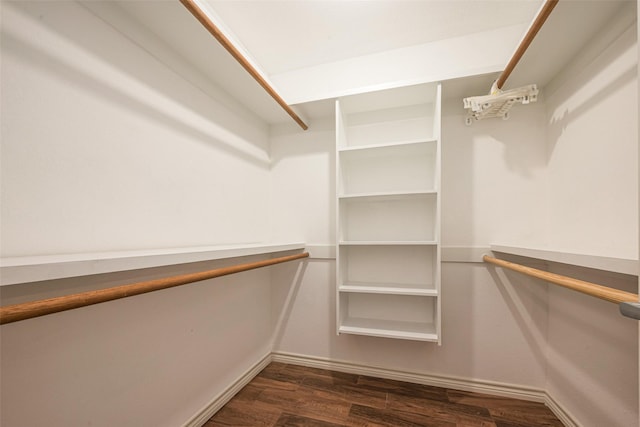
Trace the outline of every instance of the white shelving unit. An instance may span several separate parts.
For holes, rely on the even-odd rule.
[[[433,83],[345,97],[336,101],[337,217],[337,333],[353,334],[413,340],[441,342],[440,243],[440,84]]]

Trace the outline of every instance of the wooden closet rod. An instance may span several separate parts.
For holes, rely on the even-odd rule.
[[[501,74],[496,82],[497,89],[501,89],[512,72],[543,25],[557,4],[559,0],[547,0],[543,6],[523,39],[504,70]]]
[[[293,119],[303,130],[307,130],[308,126],[283,99],[276,91],[260,74],[256,69],[231,42],[195,2],[194,0],[179,0],[190,12],[238,62]]]
[[[0,307],[0,324],[5,324],[100,303],[160,290],[245,271],[309,257],[308,251],[303,253],[226,267],[195,273],[186,274],[130,284],[104,289],[18,304]]]
[[[638,302],[638,294],[631,293],[584,281],[540,270],[514,263],[502,260],[487,255],[483,255],[483,260],[489,263],[521,273],[533,277],[576,291],[617,304],[625,302]]]

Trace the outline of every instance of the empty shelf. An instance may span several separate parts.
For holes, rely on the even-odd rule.
[[[436,195],[437,191],[433,189],[424,189],[426,190],[410,191],[400,191],[378,192],[367,192],[347,194],[340,195],[338,199],[356,199],[359,201],[371,201],[392,200],[403,197],[418,197],[423,196]]]
[[[354,152],[387,148],[392,147],[405,147],[413,145],[424,144],[434,144],[438,141],[435,139],[418,139],[399,141],[377,144],[376,144],[349,146],[337,148],[339,152]]]
[[[438,341],[435,325],[431,323],[396,321],[355,318],[346,318],[343,322],[339,329],[340,333],[374,336],[389,338],[405,339],[423,341]]]
[[[438,295],[438,291],[425,285],[413,285],[391,284],[361,283],[347,283],[339,287],[339,292],[368,293],[402,295],[425,296],[430,296],[434,297]]]
[[[374,245],[379,246],[379,245],[394,246],[398,245],[429,246],[433,246],[437,245],[437,241],[408,241],[402,240],[404,241],[343,241],[339,242],[339,245],[348,246],[353,246],[357,245],[364,246],[370,246]]]

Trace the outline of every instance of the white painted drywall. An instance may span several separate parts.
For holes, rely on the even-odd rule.
[[[1,329],[1,424],[15,427],[45,425],[57,427],[86,425],[106,427],[119,426],[133,427],[150,425],[172,427],[183,425],[229,387],[242,375],[270,352],[271,344],[269,270],[255,270],[248,272],[5,325]],[[67,280],[38,283],[42,287],[71,288],[71,292],[103,287],[211,268],[221,264],[202,263],[195,266],[180,266]],[[230,260],[238,262],[256,260],[260,257]]]
[[[9,2],[3,7],[2,32],[2,257],[84,252],[130,250],[265,241],[268,236],[269,170],[267,125],[247,115],[236,114],[237,105],[226,105],[227,99],[213,96],[178,74],[165,61],[182,61],[178,54],[162,58],[141,47],[76,2]]]
[[[508,121],[484,121],[466,128],[460,100],[446,101],[443,116],[442,238],[444,246],[483,246],[507,241],[521,246],[538,246],[604,256],[637,257],[637,84],[635,80],[635,41],[625,34],[615,44],[593,41],[570,66],[576,77],[568,82],[554,81],[545,102],[546,91],[537,104],[515,107]],[[335,263],[320,260],[310,262],[303,277],[287,285],[274,274],[274,317],[287,319],[281,323],[274,350],[416,373],[426,373],[529,386],[546,390],[558,405],[577,422],[585,426],[637,424],[638,413],[637,324],[618,315],[616,307],[539,283],[481,265],[446,262],[443,266],[443,345],[439,348],[435,345],[346,335],[335,336]],[[326,212],[334,197],[320,182],[332,183],[333,170],[322,171],[322,179],[312,181],[318,198],[305,195],[303,201],[289,204],[289,219],[298,232],[292,238],[322,243],[323,228],[332,226],[325,220],[305,227],[305,216],[318,209]],[[291,149],[292,171],[310,170],[332,151],[310,157],[296,154],[293,136],[271,138],[272,148],[284,160]],[[550,265],[551,270],[635,292],[635,277],[603,275],[589,269],[562,269],[557,265]],[[561,123],[553,119],[560,107],[571,111],[569,102],[594,93],[597,97]],[[594,196],[604,198],[614,210],[595,205]],[[317,136],[323,145],[330,146],[331,131]],[[281,168],[279,180],[286,182],[288,170]],[[604,230],[593,230],[601,220],[605,220]],[[285,190],[284,199],[295,195],[293,190]],[[575,186],[575,180],[568,171],[583,179]],[[330,159],[321,164],[335,168]],[[585,64],[584,55],[593,55]]]
[[[437,344],[350,335],[335,335],[335,261],[310,260],[302,277],[288,283],[279,274],[293,275],[283,267],[273,271],[273,318],[278,320],[274,351],[349,362],[418,374],[432,374],[543,389],[545,384],[546,288],[521,277],[501,275],[481,264],[445,263],[442,270],[443,314],[443,342],[440,348]],[[442,239],[444,245],[471,246],[487,246],[495,236],[519,235],[531,239],[544,225],[532,225],[524,230],[518,219],[533,223],[545,214],[538,201],[544,198],[544,106],[536,105],[514,110],[511,120],[475,124],[471,127],[465,126],[461,99],[444,108],[442,177],[443,219]],[[278,231],[288,229],[288,237],[319,245],[333,243],[335,207],[335,133],[331,117],[304,133],[291,126],[272,128],[271,138],[273,189],[275,203],[273,217]]]
[[[628,22],[628,14],[609,24],[551,84],[546,92],[548,121],[548,244],[557,250],[638,259],[638,132],[637,41],[636,22]],[[622,317],[614,305],[554,287],[549,291],[548,377],[546,389],[562,407],[584,426],[621,426],[636,425],[638,418],[638,322]],[[637,280],[630,276],[624,277],[603,275],[595,271],[551,265],[550,271],[631,291],[637,293]]]
[[[277,237],[319,244],[334,244],[334,138],[331,118],[304,134],[287,126],[275,127],[270,136],[272,163],[268,158],[266,125],[234,114],[238,106],[226,106],[167,68],[171,53],[159,60],[75,3],[35,4],[3,2],[2,127],[2,244],[5,256],[117,249],[254,241]],[[548,389],[583,424],[592,413],[602,421],[603,410],[590,407],[606,389],[608,401],[632,386],[625,382],[621,389],[606,377],[610,363],[616,364],[615,379],[624,366],[637,379],[633,339],[623,342],[631,329],[608,317],[597,324],[615,329],[615,355],[586,338],[590,374],[576,377],[585,393],[570,397],[572,383],[547,374],[547,351],[554,369],[581,371],[580,365],[563,365],[576,350],[568,338],[576,326],[565,313],[582,316],[586,309],[537,283],[479,265],[458,263],[443,265],[443,345],[334,334],[335,262],[312,259],[301,274],[294,265],[225,279],[210,287],[192,286],[2,327],[2,424],[49,425],[177,425],[187,420],[271,349],[271,326],[276,328],[273,349],[417,373],[428,373]],[[464,126],[461,108],[447,105],[443,121],[443,244],[459,246],[481,246],[503,237],[535,244],[540,230],[551,223],[546,207],[548,168],[545,129],[543,103],[515,109],[510,120]],[[619,420],[625,422],[633,418],[633,408],[624,400]],[[581,88],[559,85],[558,93],[578,94]],[[117,279],[136,280],[147,272],[121,274]],[[591,306],[596,320],[610,313]],[[629,101],[616,89],[611,96],[624,103]],[[100,277],[91,279],[87,287],[105,284]],[[574,142],[567,136],[556,145]],[[637,94],[637,85],[624,87]]]
[[[293,70],[271,75],[271,80],[288,103],[294,104],[366,92],[492,72],[501,71],[516,47],[519,39],[528,26],[525,25],[514,25],[487,31],[370,54]]]
[[[595,38],[600,42],[591,49],[586,49],[551,83],[545,93],[547,101],[547,157],[549,181],[548,194],[549,223],[548,246],[563,251],[633,259],[638,258],[637,221],[638,188],[637,183],[638,120],[637,99],[637,55],[635,23],[630,22],[623,32],[604,31]],[[615,22],[608,27],[615,29]]]
[[[343,334],[338,337],[335,333],[335,261],[313,260],[308,263],[302,280],[286,283],[286,277],[292,276],[290,271],[285,278],[279,276],[284,270],[278,269],[273,276],[273,318],[285,317],[277,331],[274,350],[282,352],[400,371],[411,374],[429,374],[460,378],[471,381],[485,381],[543,389],[545,376],[544,342],[546,327],[545,288],[521,283],[527,279],[515,278],[514,282],[502,278],[497,287],[489,270],[481,264],[443,264],[443,281],[443,342],[440,348],[438,344]]]
[[[537,246],[545,240],[544,203],[546,187],[546,151],[544,143],[545,131],[545,111],[543,102],[515,107],[511,110],[509,120],[492,119],[476,122],[469,126],[464,125],[466,112],[463,108],[461,99],[448,99],[445,103],[442,128],[443,154],[442,177],[442,234],[443,246],[470,246],[485,247],[498,242],[519,242],[524,246]]]
[[[335,117],[329,117],[310,122],[310,130],[303,132],[298,127],[289,123],[270,127],[270,139],[272,198],[271,210],[272,226],[272,239],[283,241],[304,241],[308,246],[335,244]]]
[[[2,256],[14,256],[131,250],[263,241],[268,238],[270,190],[267,127],[212,84],[206,87],[177,53],[156,45],[157,39],[140,26],[126,36],[77,2],[2,2],[2,193]],[[270,272],[260,270],[2,326],[1,333],[1,424],[9,426],[182,426],[271,350]],[[205,269],[205,265],[180,266],[5,287],[2,292],[3,304]]]
[[[623,427],[635,424],[638,418],[638,364],[637,321],[621,316],[616,305],[549,284],[548,301],[548,312],[547,391],[564,410],[572,415],[577,422],[586,427],[611,426]],[[551,264],[548,268],[551,272],[637,293],[637,281],[636,277],[608,274],[598,271]]]

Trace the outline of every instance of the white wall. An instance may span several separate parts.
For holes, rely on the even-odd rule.
[[[227,98],[213,97],[173,71],[172,67],[148,52],[154,47],[141,47],[76,2],[8,2],[3,6],[2,27],[2,256],[15,256],[188,246],[265,241],[268,237],[269,169],[267,126],[252,116],[235,112],[240,108]],[[164,61],[182,61],[175,52]]]
[[[576,420],[584,426],[633,426],[638,420],[638,360],[637,321],[621,316],[616,305],[554,286],[549,288],[548,299],[548,362],[546,390]],[[552,264],[548,271],[636,293],[638,281],[636,277],[609,274],[598,271]]]
[[[270,127],[271,178],[273,202],[271,206],[272,228],[272,239],[286,241],[304,241],[308,246],[317,245],[335,245],[335,118],[330,117],[309,122],[310,130],[303,132],[296,126],[289,123]]]
[[[487,247],[491,244],[502,244],[539,245],[545,241],[545,217],[546,166],[544,138],[545,120],[544,105],[540,103],[513,107],[510,120],[487,120],[474,123],[470,126],[464,125],[465,112],[460,99],[452,99],[445,102],[442,137],[443,142],[442,191],[443,206],[442,225],[443,246],[472,246]]]
[[[613,22],[609,27],[619,31],[606,30],[598,35],[591,49],[587,48],[550,84],[545,92],[548,109],[547,126],[549,218],[548,244],[557,250],[633,259],[638,257],[637,220],[638,188],[637,183],[638,120],[637,97],[637,56],[635,22],[628,23],[623,32]],[[605,46],[603,40],[609,40]]]
[[[418,374],[432,374],[543,389],[545,384],[546,288],[521,277],[502,276],[480,264],[444,263],[442,272],[443,312],[443,344],[415,342],[335,333],[335,260],[310,260],[302,277],[290,283],[278,275],[287,270],[279,269],[273,275],[273,318],[283,318],[273,350],[324,359],[337,360]],[[509,121],[487,122],[466,128],[461,101],[445,107],[443,122],[443,220],[442,238],[445,246],[487,246],[495,236],[505,237],[517,233],[524,237],[533,237],[534,229],[522,231],[517,218],[536,219],[545,213],[536,200],[544,197],[545,182],[542,173],[545,156],[544,135],[544,107],[536,106],[515,112]],[[304,133],[285,125],[271,130],[271,142],[273,161],[274,199],[283,201],[274,205],[273,219],[280,218],[281,229],[288,228],[291,238],[315,245],[331,244],[334,240],[335,157],[333,117]]]
[[[177,53],[163,49],[142,26],[135,28],[146,44],[123,34],[76,2],[2,2],[2,177],[1,247],[3,257],[189,246],[264,241],[268,239],[270,189],[267,126],[218,89],[200,87],[194,74],[173,72],[190,68]],[[1,326],[1,424],[9,426],[181,426],[271,350],[270,272],[260,270]],[[63,294],[200,270],[206,265],[196,264],[2,287],[2,305],[36,298],[41,295]],[[219,263],[207,263],[205,268],[215,268]]]
[[[445,103],[443,118],[442,246],[486,246],[492,243],[548,247],[555,250],[637,259],[638,188],[636,44],[635,31],[625,33],[618,22],[611,22],[607,43],[595,39],[569,67],[570,80],[556,79],[537,104],[513,108],[509,121],[490,120],[465,127],[459,100]],[[479,264],[449,263],[443,264],[443,346],[349,335],[335,336],[335,262],[316,260],[309,263],[303,277],[289,284],[274,275],[274,316],[286,317],[274,350],[415,373],[426,373],[527,386],[546,390],[559,406],[579,423],[586,426],[638,424],[638,345],[637,323],[619,315],[615,306]],[[297,230],[297,238],[319,244],[333,225],[330,221],[306,222],[312,212],[332,210],[333,189],[322,188],[322,182],[333,186],[332,133],[325,129],[316,134],[313,129],[304,138],[320,143],[313,156],[301,156],[293,135],[272,134],[272,148],[284,166],[290,158],[298,177],[303,170],[316,170],[310,190],[316,192],[286,205],[291,226]],[[636,292],[637,278],[551,264],[552,271]],[[275,178],[282,182],[296,179],[284,168],[273,168]],[[281,200],[296,200],[296,189],[285,189]]]
[[[234,275],[5,325],[1,329],[1,425],[23,427],[43,425],[60,426],[181,426],[197,414],[250,368],[270,352],[271,344],[269,270],[256,270]],[[200,264],[86,277],[77,280],[40,282],[39,286],[63,288],[68,286],[79,292],[92,287],[104,287],[214,268],[221,263]],[[245,262],[259,259],[251,256],[247,259],[233,259],[228,262]]]
[[[270,79],[280,91],[284,99],[291,105],[321,99],[327,99],[395,87],[422,83],[499,71],[515,49],[518,39],[526,29],[526,25],[518,24],[472,34],[374,53],[313,66],[300,68],[272,75]],[[435,62],[432,58],[439,58]]]
[[[282,316],[286,318],[276,340],[274,351],[399,371],[411,374],[435,375],[542,389],[544,385],[545,362],[543,349],[546,324],[544,288],[511,283],[505,279],[496,287],[489,272],[483,265],[465,264],[443,264],[443,343],[440,348],[436,344],[343,334],[335,336],[335,261],[313,260],[308,263],[302,280],[287,283],[280,269],[273,275],[274,318]],[[506,295],[515,295],[515,303]]]
[[[180,425],[271,349],[271,331],[275,330],[274,350],[399,370],[546,389],[584,425],[628,425],[637,421],[637,370],[637,325],[590,301],[583,301],[533,281],[478,264],[450,263],[443,264],[443,345],[347,335],[335,336],[335,261],[313,259],[299,272],[296,264],[254,272],[9,325],[2,326],[2,425]],[[334,245],[335,173],[333,118],[311,122],[311,130],[305,134],[288,125],[268,128],[222,94],[208,92],[172,71],[171,61],[180,62],[179,54],[149,55],[154,46],[140,46],[76,3],[2,3],[2,255],[7,256],[277,240],[305,241],[314,245]],[[637,132],[637,113],[628,108],[613,117],[611,105],[631,106],[638,82],[627,77],[628,53],[622,41],[573,82],[558,84],[549,102],[514,109],[510,121],[489,121],[465,127],[461,107],[447,103],[443,113],[443,245],[448,246],[485,246],[491,243],[539,244],[546,227],[560,233],[552,243],[569,247],[577,233],[574,220],[591,230],[613,213],[588,204],[589,192],[569,186],[563,167],[579,153],[591,171],[609,165],[601,182],[588,181],[621,213],[619,221],[570,249],[597,249],[596,254],[618,254],[608,242],[617,241],[625,254],[632,254],[637,228],[637,188],[629,187],[626,174],[637,155],[637,135],[630,140],[627,132]],[[182,272],[199,266],[180,266],[41,284],[77,290]],[[590,143],[584,154],[577,142],[584,139],[583,126],[598,135],[603,114],[617,126],[605,127],[608,151]],[[563,116],[574,95],[594,93],[600,101]],[[594,402],[611,402],[622,394],[615,419]],[[615,81],[589,79],[611,65]],[[628,287],[628,278],[596,277],[619,287]],[[620,183],[618,197],[607,197],[605,189]],[[587,181],[586,170],[573,170]],[[594,272],[576,271],[590,279]],[[578,381],[566,380],[565,371]]]
[[[620,19],[607,27],[550,85],[545,93],[547,101],[548,191],[548,245],[557,250],[633,259],[638,259],[638,119],[637,40],[636,23]],[[549,291],[548,379],[546,389],[576,419],[585,426],[621,426],[636,425],[638,418],[638,322],[620,316],[614,305],[552,286]],[[550,265],[551,271],[637,293],[637,279],[631,276],[611,275],[593,270]]]

